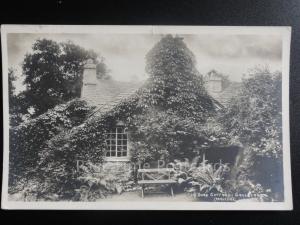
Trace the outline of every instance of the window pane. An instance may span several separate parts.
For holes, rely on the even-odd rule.
[[[117,128],[117,133],[123,133],[123,131],[124,129],[120,127]]]
[[[106,155],[108,157],[123,157],[127,156],[127,145],[128,143],[127,138],[127,134],[125,131],[124,127],[118,127],[116,128],[111,130],[108,134],[106,142],[107,146],[107,150]]]

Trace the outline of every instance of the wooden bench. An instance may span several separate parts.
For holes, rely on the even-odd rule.
[[[174,195],[173,189],[172,185],[178,182],[171,178],[171,175],[174,171],[174,169],[166,168],[157,168],[155,169],[138,169],[138,184],[140,184],[142,188],[142,198],[144,198],[145,188],[146,185],[164,185],[162,184],[170,185],[171,196],[173,197]]]

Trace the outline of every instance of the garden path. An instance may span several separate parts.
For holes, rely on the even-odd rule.
[[[170,197],[172,196],[166,194],[162,194],[150,193],[146,194],[144,198],[141,197],[141,195],[140,191],[135,191],[133,192],[123,192],[121,195],[117,194],[109,196],[104,200],[107,201],[186,201],[194,201],[193,197],[188,195],[184,193],[177,194],[176,193],[174,197]],[[99,201],[103,201],[103,199],[99,199]]]

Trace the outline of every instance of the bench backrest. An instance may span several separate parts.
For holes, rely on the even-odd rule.
[[[171,177],[172,173],[174,173],[174,169],[168,168],[157,168],[153,169],[138,169],[138,178],[141,178],[141,180],[169,180],[173,179]]]

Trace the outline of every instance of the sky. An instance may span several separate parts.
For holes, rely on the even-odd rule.
[[[18,77],[21,77],[21,65],[25,54],[31,52],[31,48],[34,42],[38,39],[45,38],[54,40],[58,42],[71,41],[87,49],[92,49],[101,56],[105,58],[105,62],[110,70],[111,75],[115,80],[126,81],[137,79],[141,81],[147,79],[147,75],[145,71],[145,56],[150,49],[161,39],[161,35],[157,34],[43,34],[21,33],[12,33],[7,35],[8,57],[8,66],[15,69]],[[204,75],[211,70],[214,69],[228,76],[231,81],[241,81],[242,76],[255,67],[263,67],[267,66],[271,71],[281,71],[282,61],[282,40],[280,35],[226,35],[220,34],[180,35],[190,50],[194,53],[197,64],[196,66],[199,72]],[[18,92],[23,89],[22,78],[19,78],[15,83]]]

